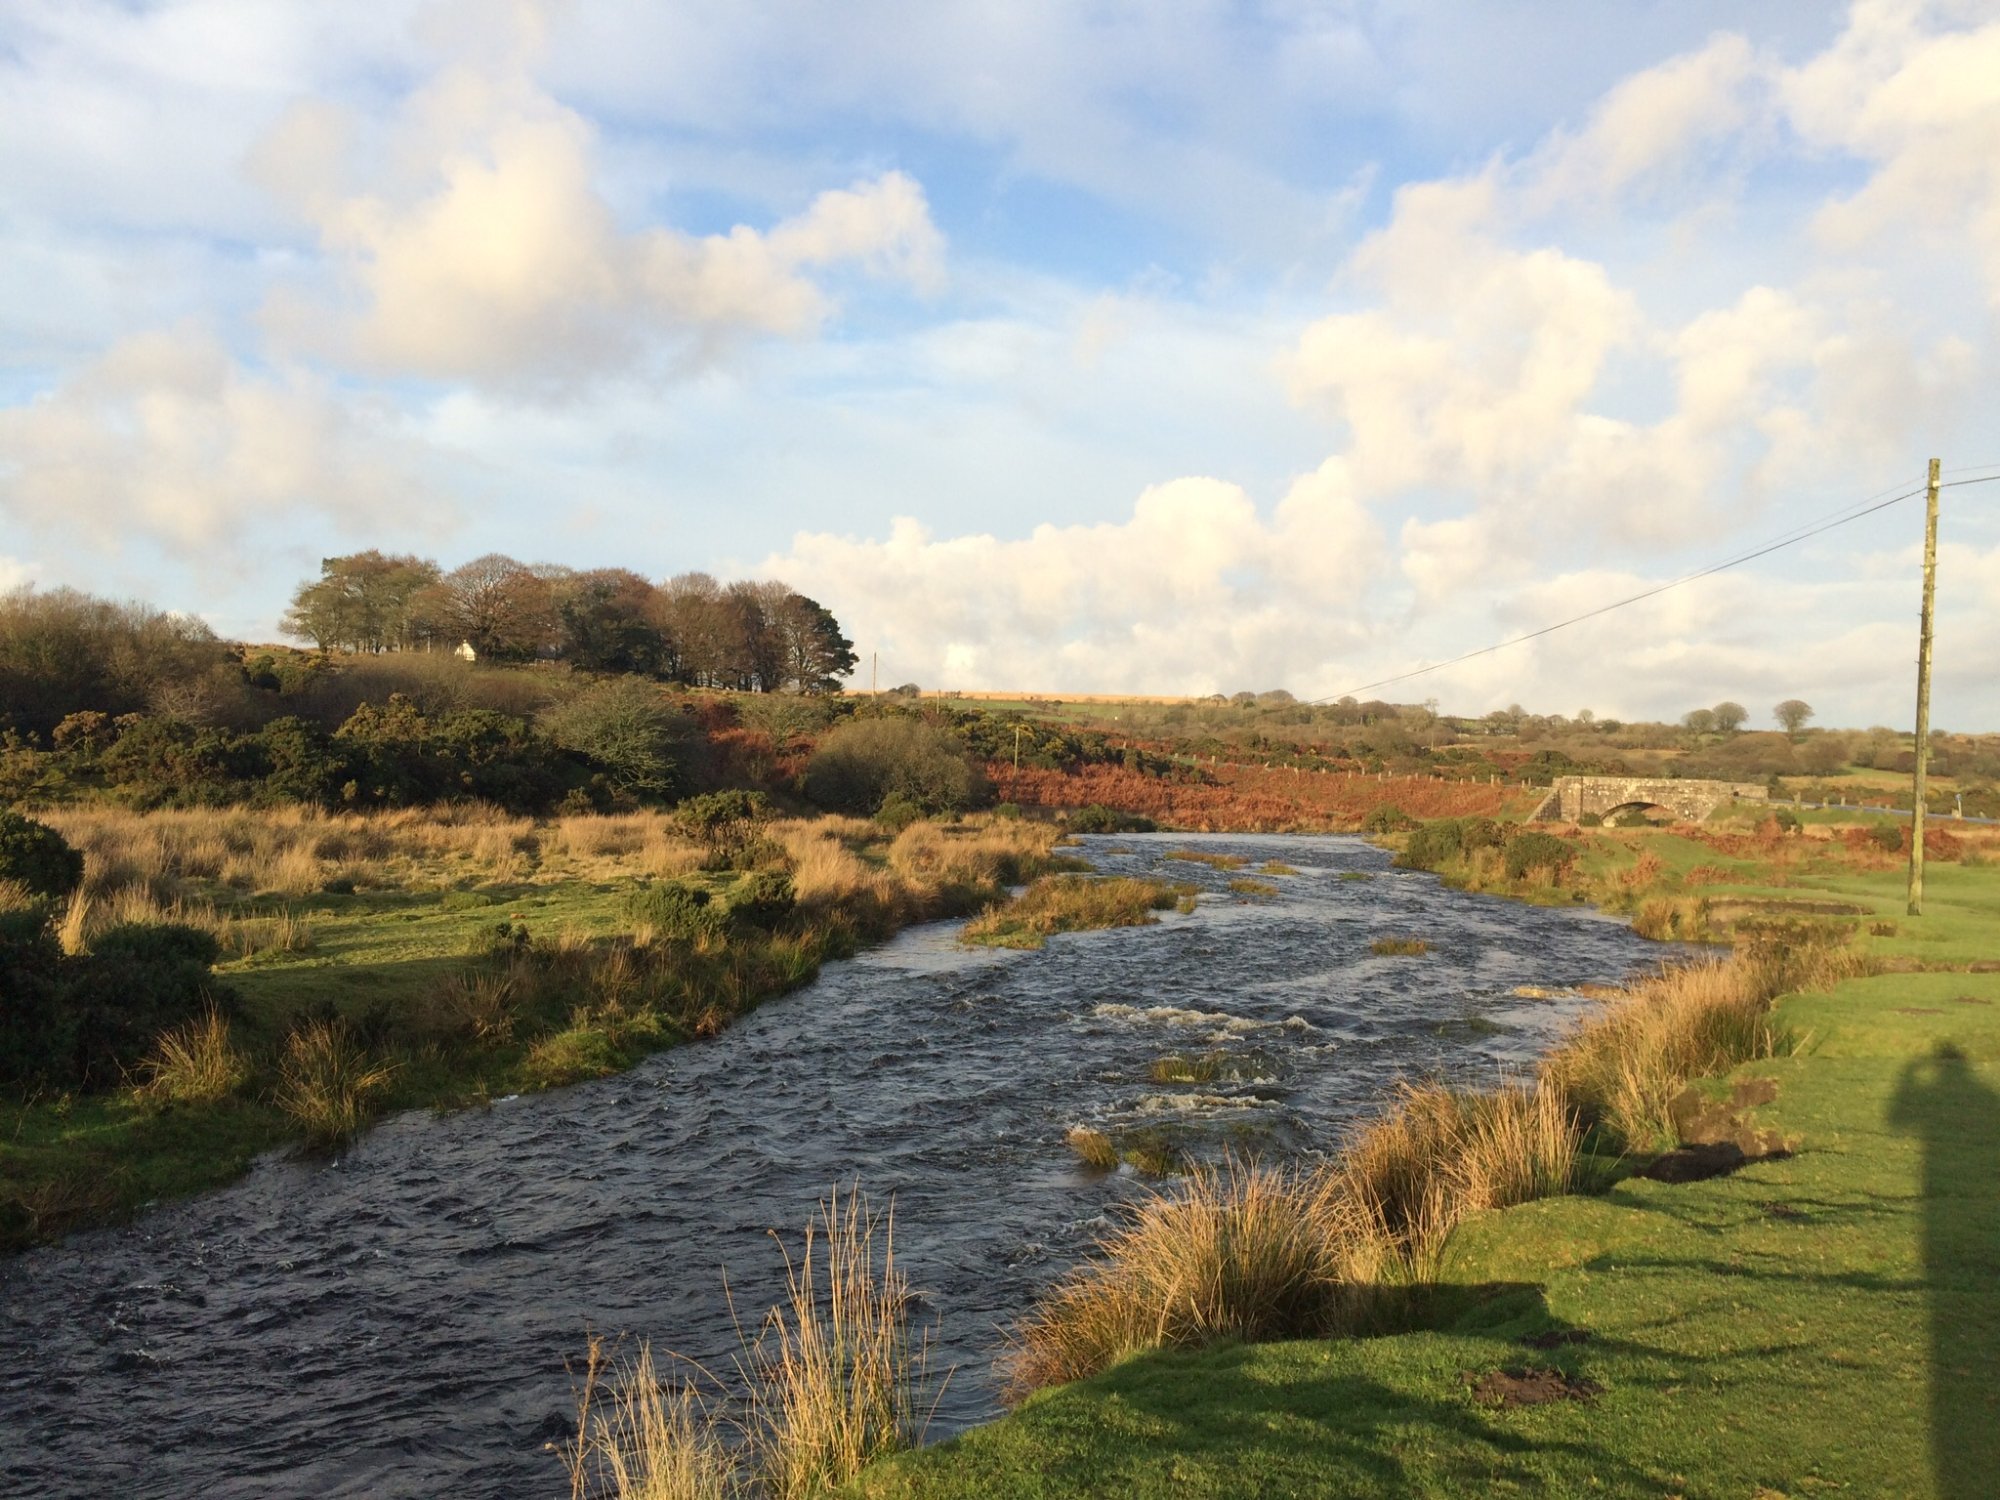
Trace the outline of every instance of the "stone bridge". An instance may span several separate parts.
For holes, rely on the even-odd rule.
[[[1768,801],[1768,788],[1763,784],[1694,779],[1565,776],[1556,778],[1546,798],[1535,808],[1530,820],[1577,822],[1590,813],[1605,818],[1631,810],[1657,808],[1669,812],[1680,821],[1699,822],[1720,807],[1739,800]]]

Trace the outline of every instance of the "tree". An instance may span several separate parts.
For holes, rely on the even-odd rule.
[[[663,675],[671,657],[670,646],[656,617],[656,591],[649,581],[626,569],[608,568],[574,574],[560,584],[558,610],[562,655],[576,666],[591,672]]]
[[[541,572],[502,554],[487,554],[453,570],[423,592],[416,604],[424,626],[443,638],[468,641],[482,658],[524,661],[557,644],[556,588]]]
[[[1740,704],[1726,700],[1714,706],[1712,711],[1715,728],[1725,733],[1733,733],[1740,729],[1747,720],[1749,712]]]
[[[839,624],[830,611],[812,599],[788,590],[771,618],[780,646],[782,684],[802,694],[827,694],[840,692],[840,680],[853,672],[859,661],[850,641],[840,632]]]
[[[692,572],[670,578],[657,589],[654,615],[670,646],[668,677],[695,686],[719,686],[726,662],[728,627],[721,585],[707,573]]]
[[[320,578],[301,583],[280,626],[288,635],[313,641],[323,650],[341,648],[357,652],[407,649],[418,643],[414,602],[438,581],[441,573],[436,562],[411,555],[391,556],[373,550],[322,560]]]
[[[1777,704],[1773,709],[1774,717],[1789,735],[1797,735],[1808,720],[1815,715],[1810,705],[1799,699],[1787,699]]]
[[[1697,734],[1711,733],[1717,726],[1715,710],[1702,708],[1690,711],[1683,716],[1683,724],[1691,731]]]

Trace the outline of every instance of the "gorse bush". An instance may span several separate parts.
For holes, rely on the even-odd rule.
[[[1505,838],[1500,826],[1488,817],[1437,819],[1412,830],[1395,863],[1407,868],[1434,871],[1483,849],[1501,846]]]
[[[1570,864],[1576,853],[1575,847],[1561,838],[1539,831],[1528,831],[1516,834],[1507,840],[1503,855],[1506,872],[1509,878],[1519,880],[1536,871],[1546,871],[1557,875]]]
[[[985,780],[971,760],[962,740],[951,731],[915,718],[902,716],[851,720],[835,727],[822,739],[807,768],[804,792],[814,803],[831,810],[861,815],[874,814],[893,793],[929,813],[956,813],[976,805],[986,794]]]
[[[24,888],[30,896],[51,901],[64,900],[83,883],[84,859],[54,828],[7,810],[0,810],[0,882],[13,882]]]

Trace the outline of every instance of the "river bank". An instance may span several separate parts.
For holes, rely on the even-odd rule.
[[[129,1228],[76,1234],[0,1265],[0,1418],[16,1436],[0,1486],[50,1496],[108,1494],[509,1496],[564,1489],[558,1460],[542,1449],[576,1430],[570,1374],[592,1330],[624,1331],[728,1372],[738,1333],[784,1286],[776,1229],[792,1249],[814,1201],[858,1178],[878,1206],[895,1196],[898,1259],[919,1295],[912,1322],[932,1330],[935,1367],[959,1366],[930,1429],[937,1436],[1000,1415],[997,1337],[1147,1184],[1131,1170],[1093,1171],[1065,1143],[1079,1125],[1130,1147],[1161,1138],[1208,1160],[1235,1143],[1258,1142],[1274,1157],[1361,1126],[1399,1073],[1491,1085],[1529,1065],[1588,1003],[1579,990],[1645,973],[1662,953],[1612,919],[1452,892],[1355,838],[1205,838],[1199,850],[1246,861],[1277,894],[1232,891],[1240,871],[1171,857],[1190,846],[1180,835],[1084,839],[1082,850],[1105,873],[1197,885],[1193,912],[1162,911],[1155,925],[1052,936],[1041,950],[966,948],[956,923],[923,924],[826,968],[814,984],[758,1008],[708,1042],[656,1052],[626,1072],[480,1110],[393,1114],[332,1159],[269,1154],[232,1186],[157,1208]],[[1163,1079],[1166,1060],[1228,1060],[1203,1081]],[[1376,956],[1377,937],[1424,934],[1427,954]]]
[[[870,1496],[1599,1494],[1767,1497],[1835,1492],[1971,1500],[2000,1468],[2000,1208],[1991,1186],[2000,1148],[2000,875],[1984,863],[1933,865],[1924,918],[1907,917],[1894,864],[1745,830],[1710,839],[1635,833],[1593,840],[1582,873],[1591,882],[1708,918],[1843,926],[1889,972],[1781,1000],[1773,1018],[1796,1037],[1796,1053],[1757,1060],[1708,1085],[1708,1123],[1787,1150],[1707,1181],[1672,1183],[1630,1176],[1598,1196],[1559,1196],[1469,1218],[1451,1234],[1434,1276],[1447,1317],[1427,1329],[1377,1338],[1298,1341],[1139,1355],[1089,1379],[1040,1393],[1003,1421],[869,1470],[852,1488]]]
[[[811,981],[823,964],[924,920],[970,913],[1003,898],[1007,887],[1077,862],[1055,851],[1056,826],[987,816],[898,827],[841,817],[771,821],[704,843],[669,815],[578,816],[540,822],[478,808],[341,817],[297,809],[137,813],[83,808],[48,815],[86,856],[85,882],[56,923],[65,949],[81,952],[116,923],[188,924],[212,936],[224,952],[212,975],[224,1025],[212,1040],[229,1073],[215,1088],[163,1087],[159,1069],[139,1061],[119,1087],[89,1091],[37,1088],[0,1097],[0,1252],[131,1217],[142,1208],[237,1180],[260,1154],[294,1141],[337,1149],[356,1126],[403,1109],[462,1109],[623,1071],[659,1049],[713,1036],[760,1003]],[[369,1087],[324,1088],[336,1128],[284,1104],[301,1036],[329,1038]]]

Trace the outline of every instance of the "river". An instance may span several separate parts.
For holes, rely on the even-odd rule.
[[[1144,835],[1085,839],[1086,853],[1106,873],[1158,874],[1202,887],[1193,914],[1166,913],[1157,926],[1058,937],[1035,952],[965,951],[952,924],[919,926],[767,1005],[715,1040],[658,1054],[616,1078],[442,1117],[415,1111],[384,1122],[333,1162],[281,1153],[262,1160],[236,1185],[0,1262],[0,1492],[38,1497],[512,1496],[567,1493],[560,1462],[544,1446],[574,1426],[569,1360],[593,1331],[639,1335],[726,1369],[738,1344],[722,1280],[752,1320],[781,1290],[775,1227],[794,1245],[818,1198],[858,1180],[879,1206],[894,1196],[899,1260],[935,1322],[935,1359],[955,1367],[933,1437],[997,1413],[998,1330],[1083,1253],[1121,1201],[1144,1188],[1129,1174],[1083,1170],[1063,1143],[1071,1126],[1168,1125],[1205,1150],[1313,1150],[1335,1143],[1402,1075],[1438,1074],[1461,1082],[1522,1073],[1589,1001],[1519,997],[1518,988],[1614,982],[1657,964],[1663,951],[1590,911],[1544,909],[1446,890],[1432,876],[1389,869],[1385,853],[1352,837]],[[1148,1078],[1154,1060],[1222,1048],[1255,1060],[1241,1082],[1163,1087]],[[1192,847],[1247,857],[1276,897],[1237,896],[1228,872],[1165,857]],[[1422,936],[1423,957],[1374,957],[1378,936]],[[1299,872],[1261,876],[1253,865],[1275,859]]]

